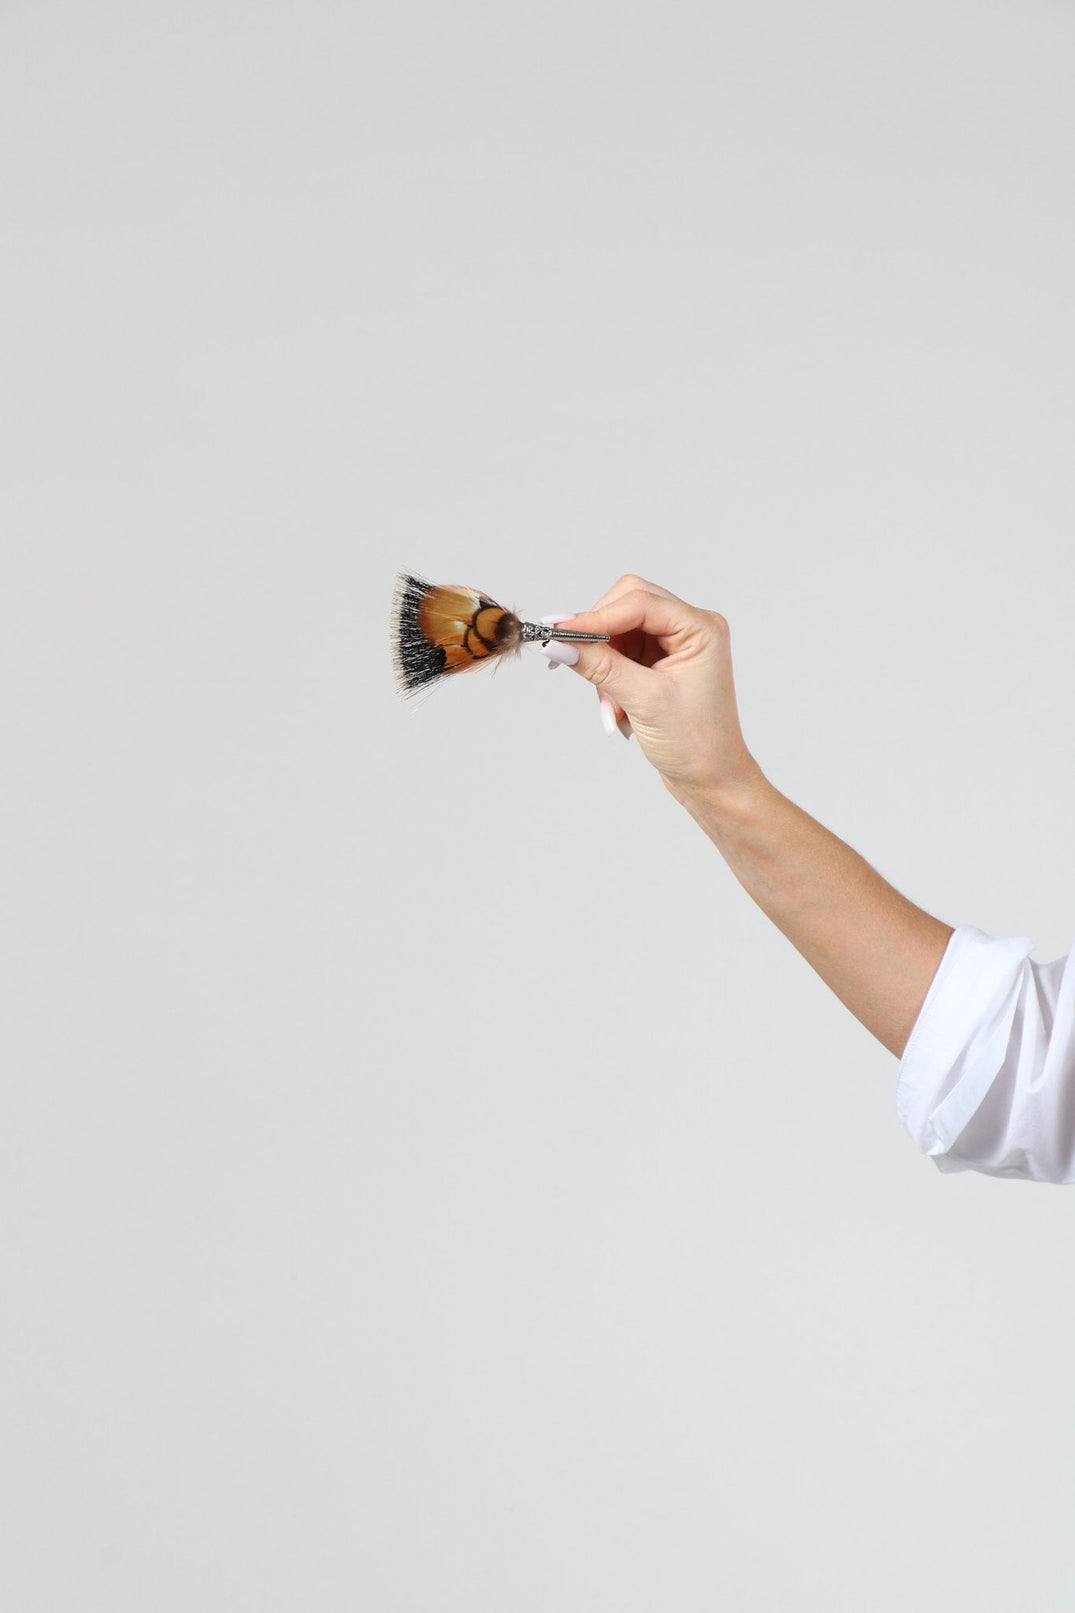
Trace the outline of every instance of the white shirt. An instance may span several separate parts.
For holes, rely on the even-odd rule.
[[[1075,1183],[1075,953],[1045,965],[1028,958],[1034,943],[1027,937],[996,939],[972,926],[955,928],[903,1053],[896,1091],[897,1114],[913,1139],[943,1172],[973,1169],[991,1175],[1060,1183]]]

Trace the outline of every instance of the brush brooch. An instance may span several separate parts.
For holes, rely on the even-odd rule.
[[[609,635],[580,632],[540,623],[527,622],[483,593],[468,587],[436,585],[415,574],[400,572],[397,578],[392,613],[392,651],[398,691],[404,697],[417,693],[444,676],[498,662],[518,652],[522,643],[560,641],[609,642]]]

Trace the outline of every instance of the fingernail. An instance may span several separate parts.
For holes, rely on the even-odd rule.
[[[606,734],[610,737],[616,730],[616,720],[612,703],[602,697],[599,701],[601,722]]]
[[[554,640],[545,645],[539,646],[540,653],[547,657],[551,664],[575,665],[579,659],[579,652],[573,644],[567,643],[561,643]]]
[[[627,741],[632,737],[633,731],[628,718],[625,715],[618,720],[617,725],[618,730]]]
[[[542,616],[538,619],[542,624],[554,626],[568,620],[572,620],[573,616],[581,613],[562,613],[560,614]]]

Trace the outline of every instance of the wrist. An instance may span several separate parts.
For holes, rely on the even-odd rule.
[[[711,837],[716,838],[723,832],[731,833],[752,820],[770,797],[777,793],[755,761],[751,757],[738,774],[718,781],[674,780],[662,776],[665,786],[674,797]]]

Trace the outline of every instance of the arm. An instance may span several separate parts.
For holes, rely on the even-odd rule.
[[[996,938],[965,924],[954,930],[912,905],[856,853],[771,786],[743,740],[735,701],[728,623],[716,613],[694,609],[653,583],[625,576],[590,613],[571,619],[582,629],[611,633],[611,644],[560,647],[556,659],[569,661],[601,694],[606,731],[633,733],[670,792],[702,826],[744,888],[846,1006],[900,1061],[895,1107],[916,1145],[943,1171],[973,1170],[996,1176],[1075,1184],[1075,952],[1048,965],[1033,962],[1030,937]]]
[[[631,575],[619,580],[593,611],[568,619],[581,630],[611,633],[611,644],[578,646],[574,669],[596,686],[609,710],[608,730],[625,718],[671,794],[692,814],[749,894],[851,1012],[899,1059],[954,930],[921,910],[890,886],[863,858],[770,785],[743,741],[735,698],[728,624],[721,615],[695,609],[658,586]]]
[[[754,779],[735,791],[672,791],[718,849],[742,886],[855,1017],[897,1058],[901,1056],[954,929],[927,914],[895,890],[855,851],[775,789],[759,771]]]

